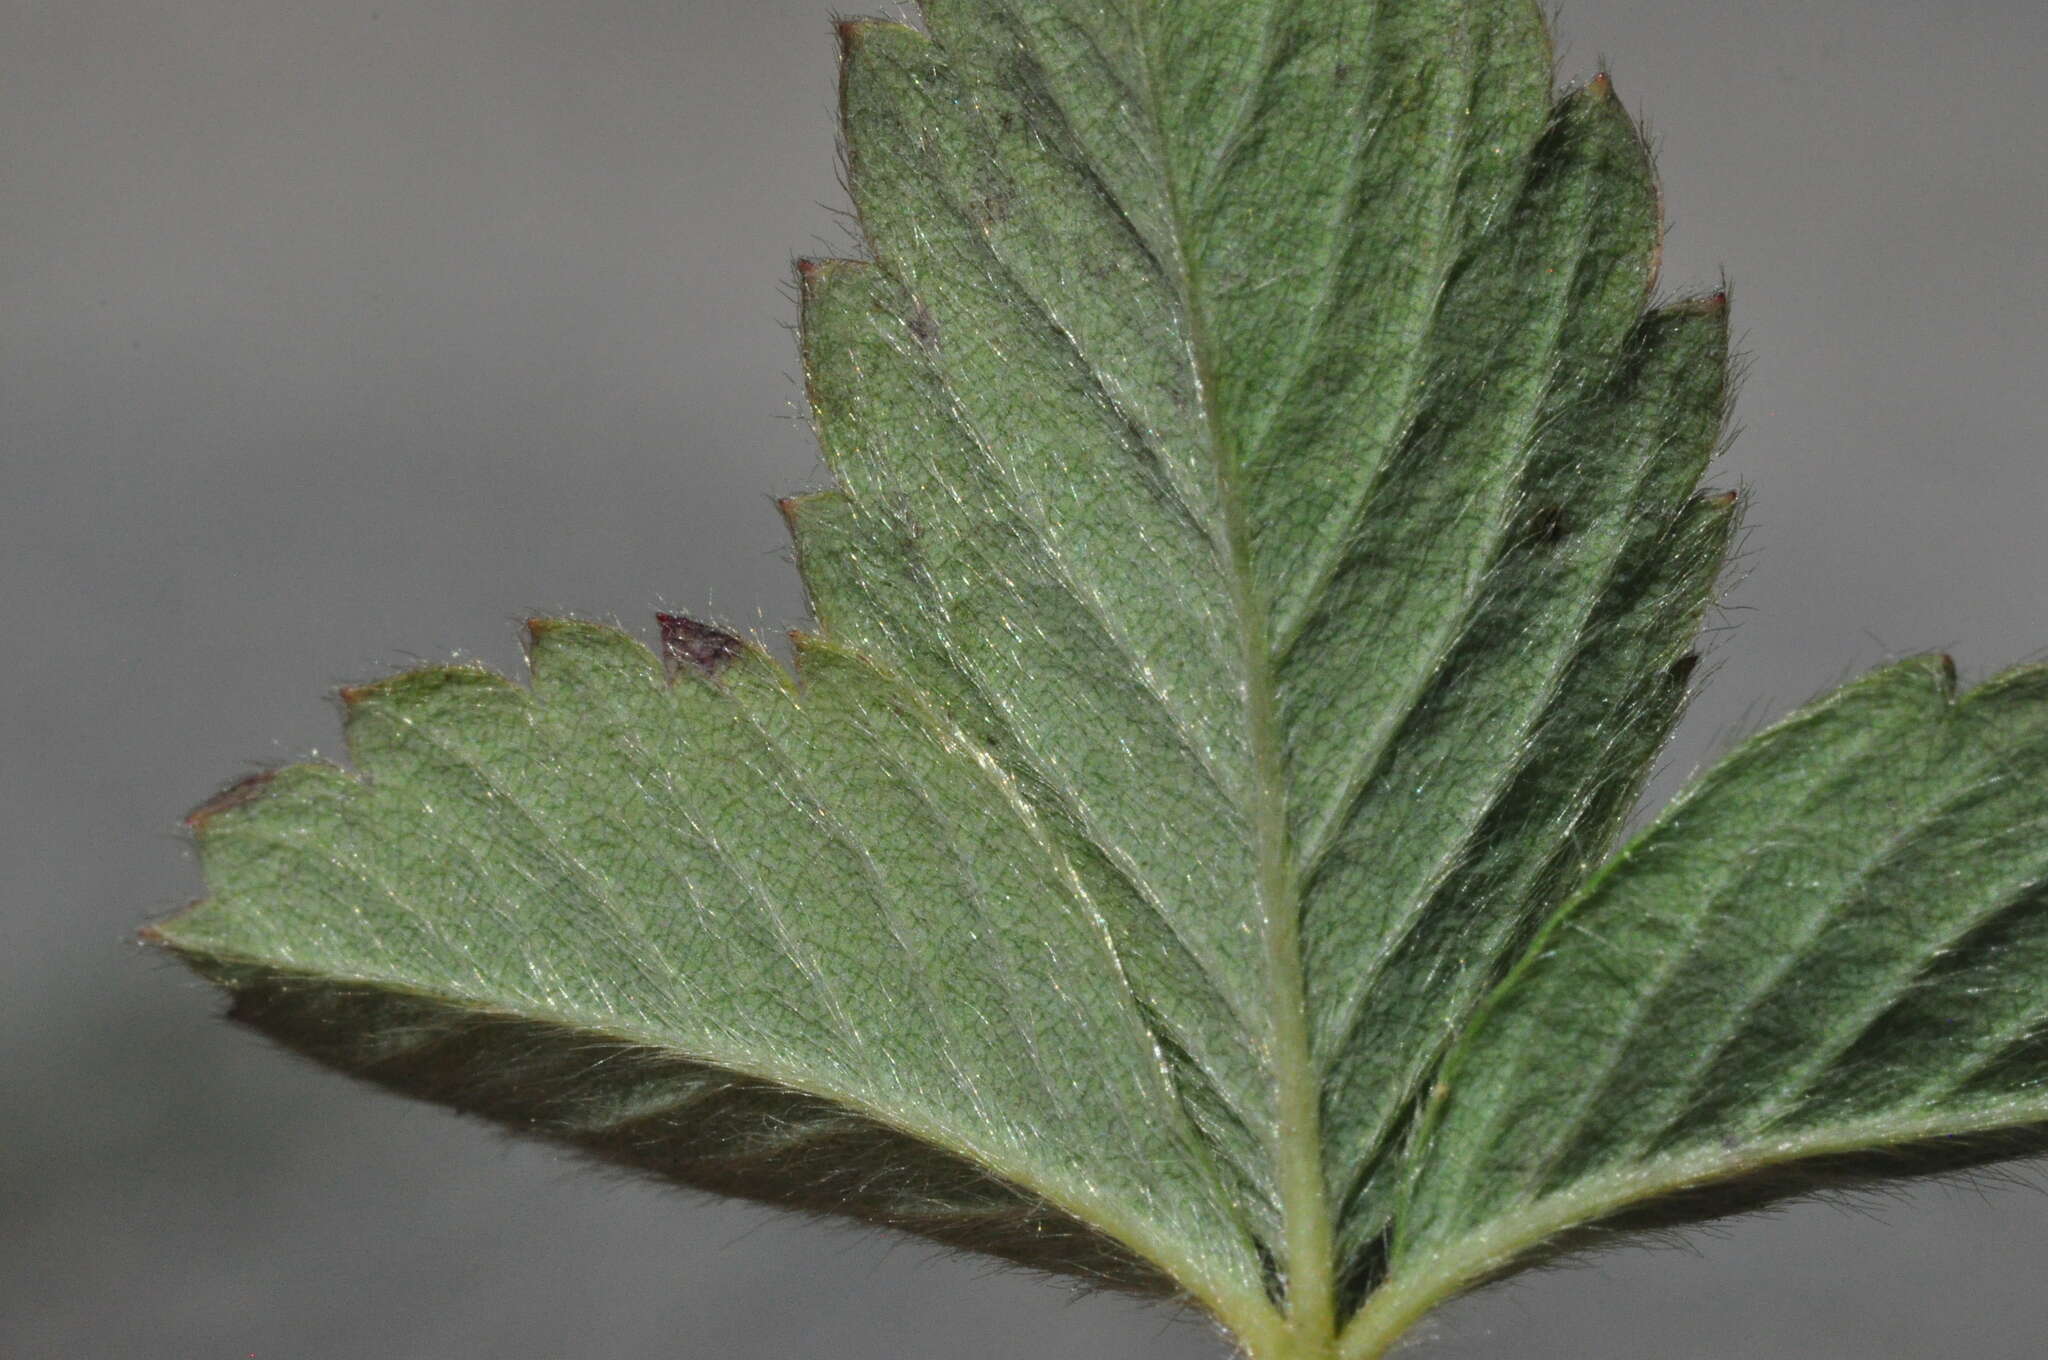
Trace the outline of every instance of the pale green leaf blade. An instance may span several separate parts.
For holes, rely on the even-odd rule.
[[[849,180],[874,261],[807,264],[803,332],[811,405],[840,491],[791,506],[805,577],[829,625],[914,678],[1013,771],[1090,878],[1190,1111],[1244,1189],[1244,1212],[1277,1262],[1329,1232],[1342,1273],[1369,1284],[1392,1201],[1381,1179],[1444,1042],[1540,916],[1597,862],[1685,694],[1671,674],[1688,650],[1732,527],[1732,502],[1691,500],[1727,403],[1726,321],[1719,299],[1646,314],[1660,225],[1643,146],[1603,80],[1552,106],[1546,37],[1528,4],[1068,5],[1018,2],[933,5],[928,36],[901,25],[848,26],[844,84]]]
[[[1957,698],[1946,658],[1922,656],[1871,673],[1745,743],[1693,786],[1548,925],[1524,964],[1488,1005],[1435,1088],[1429,1132],[1395,1250],[1394,1273],[1419,1282],[1386,1298],[1387,1311],[1416,1306],[1419,1292],[1490,1276],[1598,1226],[1685,1222],[1850,1179],[1949,1169],[2048,1147],[2048,998],[2039,982],[2048,966],[2048,668],[2014,669]]]
[[[686,659],[674,681],[639,643],[598,625],[541,621],[533,629],[533,694],[472,668],[420,671],[347,694],[352,775],[321,765],[292,767],[194,816],[214,896],[156,930],[159,938],[238,994],[242,1017],[322,1057],[414,1093],[510,1119],[667,1177],[865,1217],[1130,1287],[1192,1291],[1221,1312],[1246,1291],[1244,1246],[1207,1229],[1218,1217],[1096,913],[1007,780],[899,685],[829,644],[805,644],[799,690],[770,658],[721,634],[692,635],[716,682]],[[850,1152],[855,1166],[816,1167]]]

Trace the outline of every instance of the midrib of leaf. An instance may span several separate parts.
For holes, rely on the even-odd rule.
[[[1257,582],[1239,429],[1225,405],[1203,283],[1184,242],[1192,224],[1187,196],[1162,120],[1157,45],[1142,19],[1149,6],[1120,6],[1134,61],[1123,65],[1117,88],[1140,112],[1141,138],[1131,146],[1144,171],[1125,186],[1152,183],[1139,193],[1164,209],[1144,211],[1119,199],[1106,180],[1094,179],[1127,224],[1146,219],[1162,229],[1139,235],[1167,265],[1157,276],[1174,290],[1185,329],[1183,364],[1198,402],[1201,456],[1215,485],[1218,529],[1204,532],[1217,561],[1236,639],[1234,663],[1242,689],[1236,722],[1246,741],[1244,826],[1252,836],[1249,910],[1256,911],[1265,1022],[1247,1029],[1260,1045],[1265,1084],[1274,1102],[1266,1132],[1279,1221],[1276,1246],[1286,1283],[1286,1305],[1300,1334],[1329,1336],[1335,1317],[1334,1229],[1320,1126],[1321,1079],[1314,1060],[1301,944],[1305,879],[1292,865],[1290,796],[1266,603]],[[1356,797],[1360,766],[1369,773],[1427,681],[1414,678],[1401,691],[1410,702],[1383,706],[1369,739],[1352,744],[1353,773],[1333,793],[1339,811]],[[1118,410],[1114,382],[1055,312],[1022,290],[1040,318],[1061,335],[1110,409]],[[1125,862],[1115,836],[1096,822],[1081,791],[1065,789],[1052,770],[1045,770],[1056,799],[1112,862]],[[1464,632],[1469,607],[1439,621],[1418,671],[1426,677]],[[1525,436],[1545,401],[1546,386],[1517,404],[1514,429]],[[1229,137],[1240,135],[1259,96],[1250,92],[1236,112]],[[1245,86],[1256,92],[1268,74],[1269,40]],[[1102,624],[1109,622],[1071,579],[1067,591]],[[1562,304],[1549,310],[1547,349],[1565,319]],[[1496,551],[1510,527],[1497,513],[1489,541]],[[1354,515],[1372,488],[1365,485],[1336,516]],[[1065,112],[1041,69],[1037,92]],[[1031,43],[1018,34],[1015,54],[1035,65]],[[1483,576],[1492,559],[1492,551],[1474,556],[1471,570]],[[1420,331],[1430,330],[1427,309],[1410,313]],[[1561,299],[1577,274],[1571,272],[1552,287]],[[1397,428],[1406,422],[1404,401],[1387,418]],[[1349,196],[1339,193],[1330,207],[1340,220]],[[1040,534],[1047,529],[1036,502],[1029,503]],[[1130,883],[1144,895],[1144,873],[1131,872]],[[1161,903],[1157,913],[1178,933],[1172,915]],[[1511,503],[1513,487],[1502,486],[1501,506]],[[1458,160],[1456,145],[1445,147],[1442,159]],[[1154,701],[1171,713],[1165,694],[1153,692]],[[1277,7],[1266,18],[1267,35],[1278,20]],[[1588,227],[1582,220],[1573,226],[1582,242]],[[1354,152],[1370,138],[1352,135]],[[1568,250],[1576,271],[1582,251]],[[996,709],[1002,697],[984,693]],[[1104,71],[1112,65],[1097,47]],[[1306,335],[1297,349],[1314,345]]]
[[[1274,1157],[1280,1198],[1285,1311],[1293,1357],[1329,1355],[1338,1336],[1334,1233],[1322,1147],[1321,1090],[1312,1052],[1301,944],[1301,882],[1291,852],[1285,756],[1279,728],[1268,620],[1252,567],[1252,538],[1232,424],[1222,416],[1201,286],[1186,248],[1184,192],[1167,144],[1156,94],[1156,51],[1141,18],[1132,25],[1146,82],[1143,106],[1163,184],[1180,301],[1188,326],[1190,357],[1224,528],[1229,593],[1236,617],[1253,779],[1257,915],[1264,941],[1269,1003],[1268,1060],[1275,1088]],[[1282,7],[1271,6],[1255,68],[1235,120],[1233,137],[1250,121],[1268,67]]]

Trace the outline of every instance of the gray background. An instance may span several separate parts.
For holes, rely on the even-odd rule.
[[[630,1185],[293,1063],[220,1024],[206,992],[128,942],[132,925],[197,891],[178,815],[238,770],[336,746],[332,687],[452,650],[516,666],[518,619],[548,609],[644,621],[663,603],[782,629],[802,614],[770,496],[819,482],[792,375],[788,259],[839,245],[828,0],[388,0],[381,6],[292,0],[11,0],[0,7],[0,403],[5,869],[0,1177],[0,1352],[20,1357],[1159,1356],[1212,1354],[1202,1329],[894,1242]],[[1904,650],[1948,646],[1975,677],[2048,645],[2048,413],[2043,126],[2048,9],[2037,0],[1572,0],[1562,18],[1566,74],[1585,77],[1603,54],[1663,148],[1673,289],[1710,288],[1725,264],[1753,371],[1740,412],[1746,432],[1713,476],[1756,497],[1717,672],[1670,757],[1664,789],[1712,749],[1850,671]],[[1810,1207],[1691,1238],[1691,1251],[1620,1254],[1483,1297],[1434,1322],[1416,1354],[1443,1357],[2038,1357],[2048,1322],[2048,1204],[2035,1192],[1934,1189],[1844,1211]]]

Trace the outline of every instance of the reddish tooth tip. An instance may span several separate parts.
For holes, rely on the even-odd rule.
[[[796,262],[797,270],[802,277],[806,279],[812,278],[820,272],[820,266],[818,261],[807,258],[799,258]]]
[[[275,777],[274,772],[263,771],[247,776],[230,785],[187,814],[184,820],[187,827],[196,831],[222,812],[249,802],[259,795],[261,789]]]
[[[662,654],[667,671],[673,680],[686,667],[713,678],[743,650],[745,644],[737,635],[680,614],[658,613],[656,617],[660,629]]]

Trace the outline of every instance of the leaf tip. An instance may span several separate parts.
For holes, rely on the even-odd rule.
[[[745,642],[736,634],[681,614],[657,613],[656,618],[660,633],[662,658],[669,677],[672,681],[687,670],[708,678],[714,678],[745,649]]]

